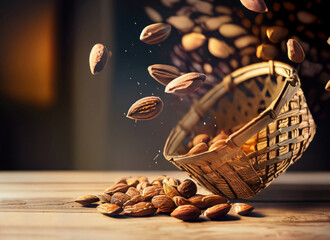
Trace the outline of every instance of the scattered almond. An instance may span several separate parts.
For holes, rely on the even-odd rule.
[[[196,220],[200,215],[201,214],[201,210],[198,208],[192,205],[184,205],[177,207],[171,214],[171,216],[179,219],[185,221],[189,221]]]

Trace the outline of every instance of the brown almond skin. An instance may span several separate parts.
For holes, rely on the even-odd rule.
[[[264,1],[265,0],[240,0],[243,6],[252,11],[260,13],[264,13],[268,11],[268,9]]]
[[[89,61],[91,73],[94,75],[95,75],[101,72],[105,66],[107,62],[109,55],[111,55],[111,54],[103,44],[95,44],[92,49],[90,53]]]
[[[215,205],[224,203],[228,203],[228,200],[225,198],[219,195],[208,195],[202,198],[202,202],[204,203],[206,207],[210,207]]]
[[[226,140],[219,140],[215,142],[209,147],[209,151],[211,151],[218,148],[222,147],[226,145]]]
[[[119,215],[122,211],[123,209],[119,206],[115,204],[109,203],[103,203],[105,204],[100,204],[97,208],[98,212],[99,212],[108,216],[115,216]]]
[[[79,197],[74,201],[82,205],[83,206],[87,206],[91,204],[99,201],[100,200],[98,196],[94,195],[87,195]]]
[[[148,186],[150,187],[146,187],[143,191],[142,195],[145,199],[147,201],[151,200],[154,196],[159,195],[162,189],[162,188],[154,186]]]
[[[201,200],[203,199],[205,195],[197,195],[193,196],[188,199],[191,203],[191,205],[193,205],[199,208],[200,209],[205,209],[207,207],[203,201]]]
[[[137,185],[136,189],[139,191],[142,191],[144,189],[149,186],[150,186],[152,185],[148,182],[141,182]]]
[[[232,205],[232,207],[235,213],[236,213],[243,216],[250,214],[254,209],[255,208],[251,206],[251,205],[243,203],[236,203]]]
[[[117,192],[121,192],[124,193],[128,190],[129,186],[127,184],[123,183],[118,183],[120,184],[117,184],[109,188],[108,188],[103,192],[111,195],[112,195]]]
[[[185,95],[190,94],[194,92],[203,85],[203,84],[206,79],[206,75],[200,73],[194,72],[190,72],[192,73],[187,73],[181,76],[176,78],[173,80],[166,86],[165,91],[166,93],[170,93],[178,95]]]
[[[155,64],[150,66],[149,65],[148,70],[149,74],[157,81],[161,84],[165,86],[169,83],[174,79],[180,76],[181,74],[178,68],[175,67],[170,65],[160,64]]]
[[[222,204],[218,204],[211,207],[205,210],[204,215],[210,219],[213,220],[217,219],[226,215],[229,211],[231,207],[231,205],[226,203]]]
[[[171,32],[171,25],[163,23],[157,23],[149,25],[143,29],[140,36],[140,40],[143,41],[143,42],[151,45],[160,43],[166,40],[169,36]]]
[[[119,178],[114,181],[114,183],[115,185],[121,183],[127,184],[126,179],[127,181],[127,177],[121,177],[123,178]]]
[[[136,187],[137,186],[139,182],[138,178],[127,178],[127,180],[126,181],[128,186],[131,187]]]
[[[133,205],[125,206],[124,209],[124,214],[129,216],[140,217],[149,216],[155,214],[156,210],[152,203],[148,202],[140,202],[138,203]]]
[[[176,206],[189,205],[191,205],[191,202],[187,199],[181,196],[176,196],[172,198],[174,199],[173,200]]]
[[[229,136],[230,135],[226,134],[222,129],[221,132],[217,135],[209,142],[209,146],[210,146],[214,143],[219,140],[226,140]]]
[[[111,198],[111,203],[114,204],[115,204],[121,207],[123,206],[123,204],[131,198],[130,196],[124,193],[120,192],[117,192],[113,194]]]
[[[295,39],[289,39],[287,42],[287,50],[288,58],[292,61],[296,63],[302,63],[305,59],[305,54],[303,49],[299,42]]]
[[[176,207],[176,206],[172,199],[169,197],[165,195],[157,195],[159,196],[154,196],[151,201],[153,205],[157,208],[157,213],[171,213]]]
[[[134,196],[130,199],[126,201],[123,205],[124,207],[126,206],[133,205],[140,202],[144,202],[145,200],[145,198],[144,197],[140,195],[135,195],[137,196]]]
[[[202,153],[206,151],[208,151],[208,145],[206,143],[202,142],[198,144],[191,149],[189,151],[186,155],[189,156],[198,154]]]
[[[137,195],[140,195],[140,191],[138,191],[135,187],[131,187],[127,190],[126,194],[131,197],[133,197]]]
[[[193,140],[193,146],[195,146],[200,143],[204,142],[204,143],[208,144],[208,143],[210,139],[209,135],[205,134],[198,134],[200,135],[195,136]]]
[[[171,214],[171,216],[179,219],[185,221],[189,221],[196,220],[200,215],[201,214],[201,210],[198,208],[192,205],[184,205],[177,207]]]
[[[164,192],[166,195],[167,196],[171,198],[175,197],[176,196],[180,196],[180,194],[175,187],[172,186],[166,182],[163,183],[163,188]]]
[[[269,40],[273,43],[278,43],[286,38],[289,33],[288,29],[285,28],[280,26],[270,26],[272,27],[268,27],[266,31],[266,34]]]
[[[136,120],[148,120],[152,119],[156,117],[162,112],[164,104],[162,100],[158,97],[154,96],[151,96],[140,99],[133,104],[128,111],[127,116],[127,118],[130,118]]]
[[[195,195],[197,191],[197,185],[192,180],[188,179],[185,179],[178,187],[178,191],[182,197],[189,198]]]

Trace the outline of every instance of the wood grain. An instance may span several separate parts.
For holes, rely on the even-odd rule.
[[[285,173],[278,184],[274,183],[265,193],[250,201],[255,208],[255,212],[250,216],[239,216],[232,213],[221,221],[208,221],[202,218],[197,222],[182,222],[176,219],[163,215],[140,218],[121,217],[115,218],[108,217],[98,213],[94,207],[83,207],[72,201],[77,197],[84,194],[101,192],[112,183],[117,177],[146,175],[151,179],[165,172],[21,172],[2,172],[0,176],[0,239],[110,239],[188,239],[223,239],[315,239],[330,239],[330,201],[329,192],[330,188],[329,173],[313,174],[320,179],[319,183],[315,180],[308,185],[296,184],[290,173]],[[172,176],[177,177],[183,180],[187,176],[182,172],[166,172]],[[298,181],[300,177],[306,179],[311,177],[307,174],[302,174],[297,177]],[[313,194],[313,197],[304,194]]]

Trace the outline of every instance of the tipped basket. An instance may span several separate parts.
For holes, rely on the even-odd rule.
[[[180,169],[185,171],[200,184],[212,192],[233,199],[249,199],[265,188],[278,176],[285,171],[288,167],[299,159],[310,143],[315,135],[316,127],[300,86],[300,81],[295,70],[290,66],[280,62],[270,61],[250,65],[239,69],[224,78],[222,82],[209,91],[202,99],[193,103],[189,111],[171,132],[164,148],[164,157]],[[204,133],[214,136],[222,129],[234,129],[238,126],[243,126],[230,134],[226,141],[226,145],[213,150],[190,156],[186,155],[187,151],[186,146],[197,134]],[[243,151],[242,145],[252,142],[250,151]]]

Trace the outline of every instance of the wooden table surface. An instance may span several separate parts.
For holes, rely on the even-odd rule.
[[[268,188],[252,199],[244,202],[248,202],[255,207],[254,213],[250,216],[229,215],[220,221],[209,221],[202,219],[196,222],[183,222],[174,218],[162,215],[140,218],[131,218],[127,217],[115,218],[108,217],[98,213],[95,208],[84,208],[73,202],[76,197],[87,194],[99,193],[112,184],[115,179],[122,176],[147,176],[151,179],[162,174],[167,174],[182,180],[186,178],[186,174],[182,172],[78,172],[0,172],[0,239],[31,239],[35,240],[60,239],[121,239],[164,239],[168,240],[179,239],[267,239],[330,239],[330,173],[287,173],[281,176]]]

